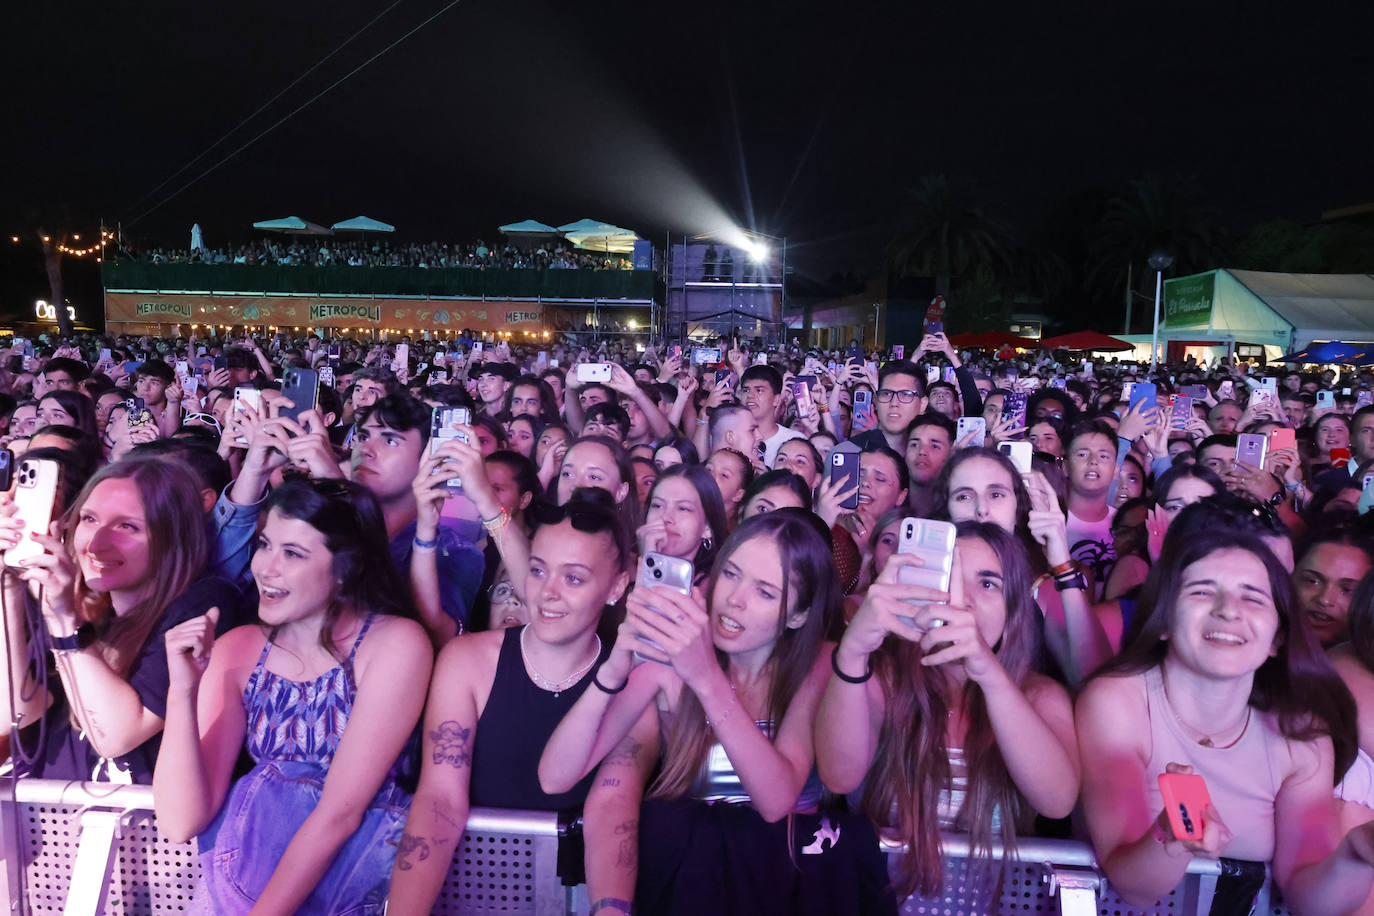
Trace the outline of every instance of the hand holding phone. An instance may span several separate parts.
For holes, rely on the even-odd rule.
[[[1166,815],[1175,838],[1181,841],[1203,842],[1207,823],[1204,817],[1212,803],[1204,780],[1201,776],[1188,772],[1171,772],[1160,773],[1158,780]],[[1184,766],[1176,769],[1191,769]]]

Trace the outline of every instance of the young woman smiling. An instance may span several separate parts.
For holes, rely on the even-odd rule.
[[[1294,614],[1292,589],[1286,571],[1265,544],[1249,532],[1214,525],[1202,530],[1171,531],[1142,591],[1140,613],[1146,615],[1122,654],[1088,684],[1078,703],[1076,723],[1084,765],[1084,806],[1097,855],[1114,887],[1133,906],[1149,906],[1180,882],[1192,856],[1268,863],[1288,905],[1297,913],[1346,913],[1364,901],[1374,883],[1374,845],[1368,824],[1341,839],[1331,799],[1334,775],[1344,773],[1357,752],[1355,705],[1313,637]],[[1198,839],[1173,834],[1156,779],[1165,772],[1203,775],[1211,798]]]
[[[632,549],[629,534],[607,492],[595,489],[576,490],[563,507],[542,507],[523,573],[523,595],[531,623],[524,626],[460,636],[442,649],[437,662],[424,723],[424,749],[420,782],[396,860],[389,905],[391,915],[430,913],[462,836],[471,806],[560,811],[581,805],[591,786],[591,775],[546,794],[539,783],[535,764],[555,726],[591,684],[593,669],[607,654],[597,633],[605,608],[618,602],[628,584]],[[589,864],[595,844],[588,827]]]
[[[160,831],[179,842],[198,835],[203,878],[190,911],[209,914],[320,913],[380,914],[410,795],[397,783],[408,755],[403,753],[419,719],[432,661],[429,638],[398,599],[407,591],[389,559],[381,510],[367,489],[344,481],[294,478],[269,497],[251,569],[258,591],[260,624],[235,628],[217,641],[213,636],[217,612],[181,624],[166,635],[166,652],[171,678],[166,731],[153,784]],[[231,786],[230,782],[245,742],[257,765]]]
[[[7,637],[16,674],[15,709],[26,724],[16,757],[30,758],[29,775],[48,778],[150,783],[168,703],[168,673],[161,641],[165,631],[218,605],[225,627],[238,621],[239,592],[227,581],[202,575],[208,550],[198,482],[188,469],[159,459],[136,458],[109,465],[91,478],[50,532],[25,532],[14,515],[9,497],[0,497],[0,550],[31,537],[45,552],[20,564],[18,578],[41,590],[35,613],[26,614],[22,591],[6,589],[11,627]],[[19,653],[30,638],[37,655],[31,660]]]

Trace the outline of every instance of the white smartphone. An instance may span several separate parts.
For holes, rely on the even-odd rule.
[[[409,345],[405,344],[397,344],[395,348],[395,355],[392,364],[393,371],[398,372],[405,368],[408,368],[409,352]]]
[[[983,447],[986,442],[986,422],[983,417],[962,417],[957,422],[956,442],[961,440],[967,435],[973,433],[967,447]]]
[[[435,455],[445,442],[452,440],[468,442],[467,435],[453,428],[458,425],[471,425],[471,412],[468,408],[444,406],[433,407],[431,418],[431,431],[429,443],[431,455]],[[462,480],[455,477],[446,482],[447,490],[462,491]]]
[[[13,498],[16,508],[15,516],[24,521],[24,531],[17,545],[4,553],[5,566],[16,567],[23,561],[43,554],[45,550],[27,534],[31,532],[48,533],[53,517],[54,504],[60,472],[59,465],[50,459],[21,459],[16,472]]]
[[[919,567],[903,566],[898,571],[899,583],[919,585],[947,593],[950,587],[957,528],[952,523],[908,516],[900,524],[897,553],[917,556],[924,564]],[[914,618],[903,617],[904,622],[915,627]],[[930,602],[910,601],[923,607]]]
[[[235,388],[231,411],[231,418],[243,414],[248,407],[260,414],[262,409],[262,391],[256,388],[245,386]],[[239,436],[235,438],[235,443],[239,445],[248,445],[246,437]]]
[[[685,595],[690,595],[695,574],[692,562],[685,559],[652,552],[647,552],[641,561],[636,580],[636,588],[666,587]],[[638,661],[657,661],[634,651],[633,656]],[[651,640],[645,639],[646,644],[659,651],[663,651],[661,646]],[[657,608],[652,608],[659,613],[666,615]]]
[[[1018,441],[1014,442],[1003,442],[998,446],[998,450],[1009,458],[1019,474],[1029,474],[1032,468],[1032,447],[1029,442]]]
[[[577,365],[577,377],[580,382],[585,382],[610,383],[612,367],[610,363],[582,363]]]

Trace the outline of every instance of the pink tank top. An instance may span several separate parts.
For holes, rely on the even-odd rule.
[[[1146,769],[1146,791],[1152,813],[1164,807],[1157,780],[1169,762],[1189,765],[1205,779],[1212,802],[1234,837],[1221,854],[1228,858],[1267,862],[1273,859],[1275,840],[1274,804],[1290,752],[1271,715],[1254,712],[1243,736],[1230,748],[1203,747],[1183,731],[1167,701],[1159,666],[1145,672],[1151,744],[1151,754]]]

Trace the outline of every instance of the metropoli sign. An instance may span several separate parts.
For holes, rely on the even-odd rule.
[[[376,330],[394,329],[442,331],[543,330],[544,310],[539,303],[456,298],[396,299],[336,299],[305,297],[244,296],[179,293],[106,292],[105,299],[106,325],[122,323],[234,325],[274,325],[284,327],[325,327]]]

